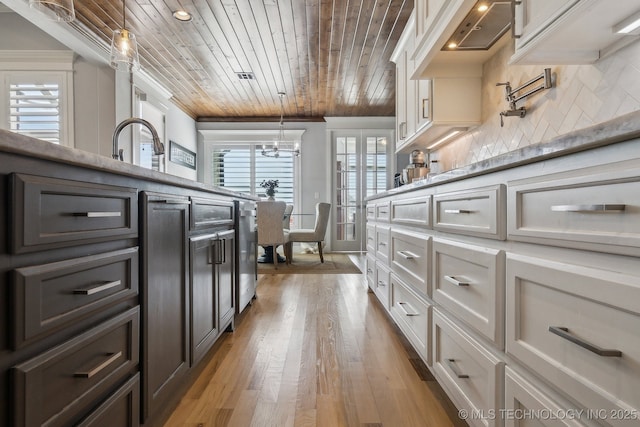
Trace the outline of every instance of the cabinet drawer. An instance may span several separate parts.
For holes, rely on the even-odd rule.
[[[65,326],[80,318],[103,308],[112,303],[138,294],[138,248],[130,248],[122,250],[41,265],[15,269],[13,277],[12,293],[14,297],[13,327],[13,347],[18,348],[40,338],[47,333]]]
[[[208,199],[203,198],[191,197],[191,205],[190,230],[196,230],[225,225],[233,225],[234,221],[234,207],[232,201],[227,201]]]
[[[500,350],[504,348],[504,251],[433,238],[433,244],[434,259],[433,264],[434,275],[433,292],[433,299],[471,327],[495,343]]]
[[[465,409],[471,413],[480,413],[489,414],[491,410],[498,412],[503,406],[504,362],[486,349],[477,341],[468,335],[438,310],[434,308],[433,315],[433,368],[436,376],[458,408]],[[467,421],[472,425],[483,426],[499,426],[503,424],[500,416],[474,420],[471,416]]]
[[[50,426],[65,426],[75,424],[97,401],[105,398],[117,384],[129,375],[138,364],[139,356],[139,311],[136,307],[103,323],[81,335],[32,359],[14,367],[14,426],[32,427],[45,425]]]
[[[390,221],[395,224],[400,224],[418,227],[427,228],[431,227],[431,195],[426,195],[424,196],[401,200],[393,200],[391,203],[391,208]]]
[[[617,410],[640,409],[640,343],[637,336],[640,326],[640,277],[514,254],[507,254],[506,270],[507,286],[506,351],[587,408],[596,408],[608,411]]]
[[[430,339],[431,329],[431,305],[422,299],[399,279],[393,274],[391,274],[390,285],[391,285],[390,304],[390,311],[392,316],[402,331],[412,344],[414,348],[420,355],[427,365],[431,365]]]
[[[375,229],[376,235],[375,242],[376,240],[376,257],[380,260],[389,265],[390,232],[390,228],[387,226],[383,226],[377,225]]]
[[[378,221],[389,222],[390,218],[390,202],[386,202],[376,203],[375,208],[375,219]]]
[[[584,411],[567,404],[558,403],[557,396],[552,396],[544,392],[533,383],[516,372],[508,366],[505,366],[505,411],[502,417],[505,421],[505,427],[523,427],[531,425],[554,427],[564,426],[569,427],[580,427],[586,425],[578,421],[582,418],[588,419],[588,414]]]
[[[140,384],[139,375],[138,373],[115,392],[76,427],[111,427],[115,426],[124,427],[136,427],[140,425],[139,406],[140,408]]]
[[[425,297],[430,297],[430,282],[429,278],[431,270],[431,237],[420,233],[413,233],[395,230],[391,230],[390,237],[390,262],[392,270],[395,273],[411,286],[421,295]]]
[[[569,177],[548,176],[510,184],[508,189],[509,209],[508,234],[510,239],[561,246],[598,250],[640,256],[640,177],[637,168],[598,170],[597,174],[592,168],[578,175]]]
[[[13,253],[21,253],[93,242],[113,240],[128,237],[136,237],[138,232],[137,191],[134,189],[82,182],[20,174],[13,174],[12,179],[12,221],[11,249]]]
[[[373,203],[368,203],[366,206],[366,216],[367,220],[374,221],[376,218],[375,212],[376,214],[375,204]]]
[[[365,259],[366,263],[366,278],[368,286],[372,291],[375,290],[376,276],[375,272],[376,264],[375,258],[371,254],[367,254]]]
[[[434,229],[450,232],[500,240],[504,240],[506,236],[506,223],[505,215],[506,211],[505,196],[506,191],[504,184],[472,190],[434,195]]]
[[[368,252],[375,254],[376,250],[375,235],[375,225],[373,224],[367,224],[366,227],[366,247]]]
[[[376,280],[375,283],[374,291],[376,295],[384,307],[389,310],[390,279],[390,271],[383,265],[379,262],[376,262],[375,275]]]

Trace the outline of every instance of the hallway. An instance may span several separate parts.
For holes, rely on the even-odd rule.
[[[411,349],[373,295],[367,292],[363,275],[330,275],[302,274],[298,275],[259,275],[257,299],[236,321],[236,330],[221,339],[207,365],[164,427],[183,426],[203,427],[224,426],[383,426],[387,427],[428,426],[438,427],[467,425],[456,417],[457,412],[417,355]]]

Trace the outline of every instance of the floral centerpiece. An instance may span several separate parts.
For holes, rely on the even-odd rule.
[[[266,190],[265,192],[267,196],[271,199],[273,199],[277,191],[276,189],[279,185],[279,180],[263,180],[260,186]]]

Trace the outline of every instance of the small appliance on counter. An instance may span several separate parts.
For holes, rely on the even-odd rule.
[[[421,151],[416,149],[411,152],[410,157],[410,163],[407,167],[403,169],[401,182],[404,184],[408,184],[412,182],[426,178],[430,170],[426,165],[425,154]]]

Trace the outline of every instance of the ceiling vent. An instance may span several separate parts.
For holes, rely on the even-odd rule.
[[[444,51],[487,50],[507,32],[511,25],[512,12],[511,8],[512,6],[510,1],[478,1],[456,29],[442,49]]]
[[[236,74],[239,80],[255,80],[255,76],[253,72],[237,72]]]

